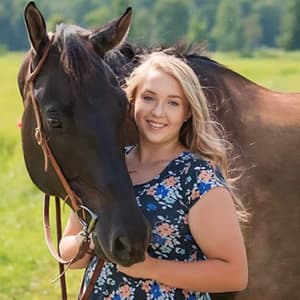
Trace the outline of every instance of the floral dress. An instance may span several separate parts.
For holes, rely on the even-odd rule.
[[[214,168],[209,161],[201,159],[196,155],[189,152],[185,151],[169,163],[161,173],[151,180],[145,183],[134,186],[137,203],[152,226],[152,238],[149,246],[147,250],[150,256],[160,259],[164,259],[182,261],[190,261],[205,260],[206,257],[194,240],[189,229],[188,220],[188,214],[189,210],[206,192],[215,187],[225,187],[224,179],[221,174],[219,168]],[[151,279],[143,279],[131,277],[117,270],[115,264],[110,262],[105,262],[100,275],[94,287],[90,300],[148,300],[152,299],[161,300],[173,300],[185,299],[192,300],[196,299],[201,300],[210,300],[209,294],[204,292],[179,289],[170,287]],[[88,265],[85,275],[85,284],[87,284],[97,263],[97,256]]]

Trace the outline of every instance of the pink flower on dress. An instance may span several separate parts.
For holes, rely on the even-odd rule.
[[[182,219],[184,224],[188,224],[188,214],[184,214],[186,215],[182,216]]]
[[[166,178],[164,181],[165,186],[169,187],[173,187],[175,185],[176,181],[174,177],[175,176],[171,176],[171,177]]]
[[[191,261],[196,261],[197,259],[197,254],[198,253],[194,252],[189,256],[191,257]]]
[[[198,177],[204,181],[206,181],[206,182],[210,180],[211,178],[211,173],[205,170],[202,170],[198,176]]]
[[[163,223],[157,227],[158,232],[160,236],[168,236],[172,234],[173,232],[173,230],[168,223]]]
[[[182,290],[183,296],[184,294],[185,299],[188,299],[189,296],[189,292],[186,290]]]
[[[161,284],[160,283],[161,290],[167,293],[171,291],[171,287],[167,285]]]
[[[147,195],[154,195],[155,194],[155,190],[154,187],[149,187],[151,188],[147,189]]]
[[[187,174],[190,168],[191,164],[189,162],[186,167],[185,166],[183,170],[185,175],[186,174]]]
[[[127,284],[125,284],[119,287],[120,294],[122,298],[126,298],[130,297],[131,293],[131,289],[129,285]]]
[[[192,190],[191,199],[194,200],[200,197],[200,194],[198,189],[194,189]]]
[[[150,282],[152,281],[147,280],[145,281],[143,281],[142,286],[141,288],[143,288],[141,289],[147,293],[149,293],[151,289]]]

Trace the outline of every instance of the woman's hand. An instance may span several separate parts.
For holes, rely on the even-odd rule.
[[[146,253],[145,254],[145,260],[142,262],[136,263],[129,267],[124,267],[120,265],[117,266],[117,269],[123,273],[132,277],[138,278],[149,279],[154,279],[153,277],[154,271],[157,266],[159,260],[154,258],[153,258]]]

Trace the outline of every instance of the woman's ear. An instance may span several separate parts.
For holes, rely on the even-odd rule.
[[[184,122],[186,122],[192,117],[192,113],[190,108],[189,107],[185,120],[184,118]]]

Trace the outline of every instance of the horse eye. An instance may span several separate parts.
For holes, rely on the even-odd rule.
[[[53,128],[62,128],[62,125],[59,119],[53,118],[48,118],[48,124]]]
[[[49,127],[54,128],[62,128],[62,124],[60,114],[56,109],[52,108],[48,108],[47,110],[46,108],[46,114],[47,122],[49,126]]]

